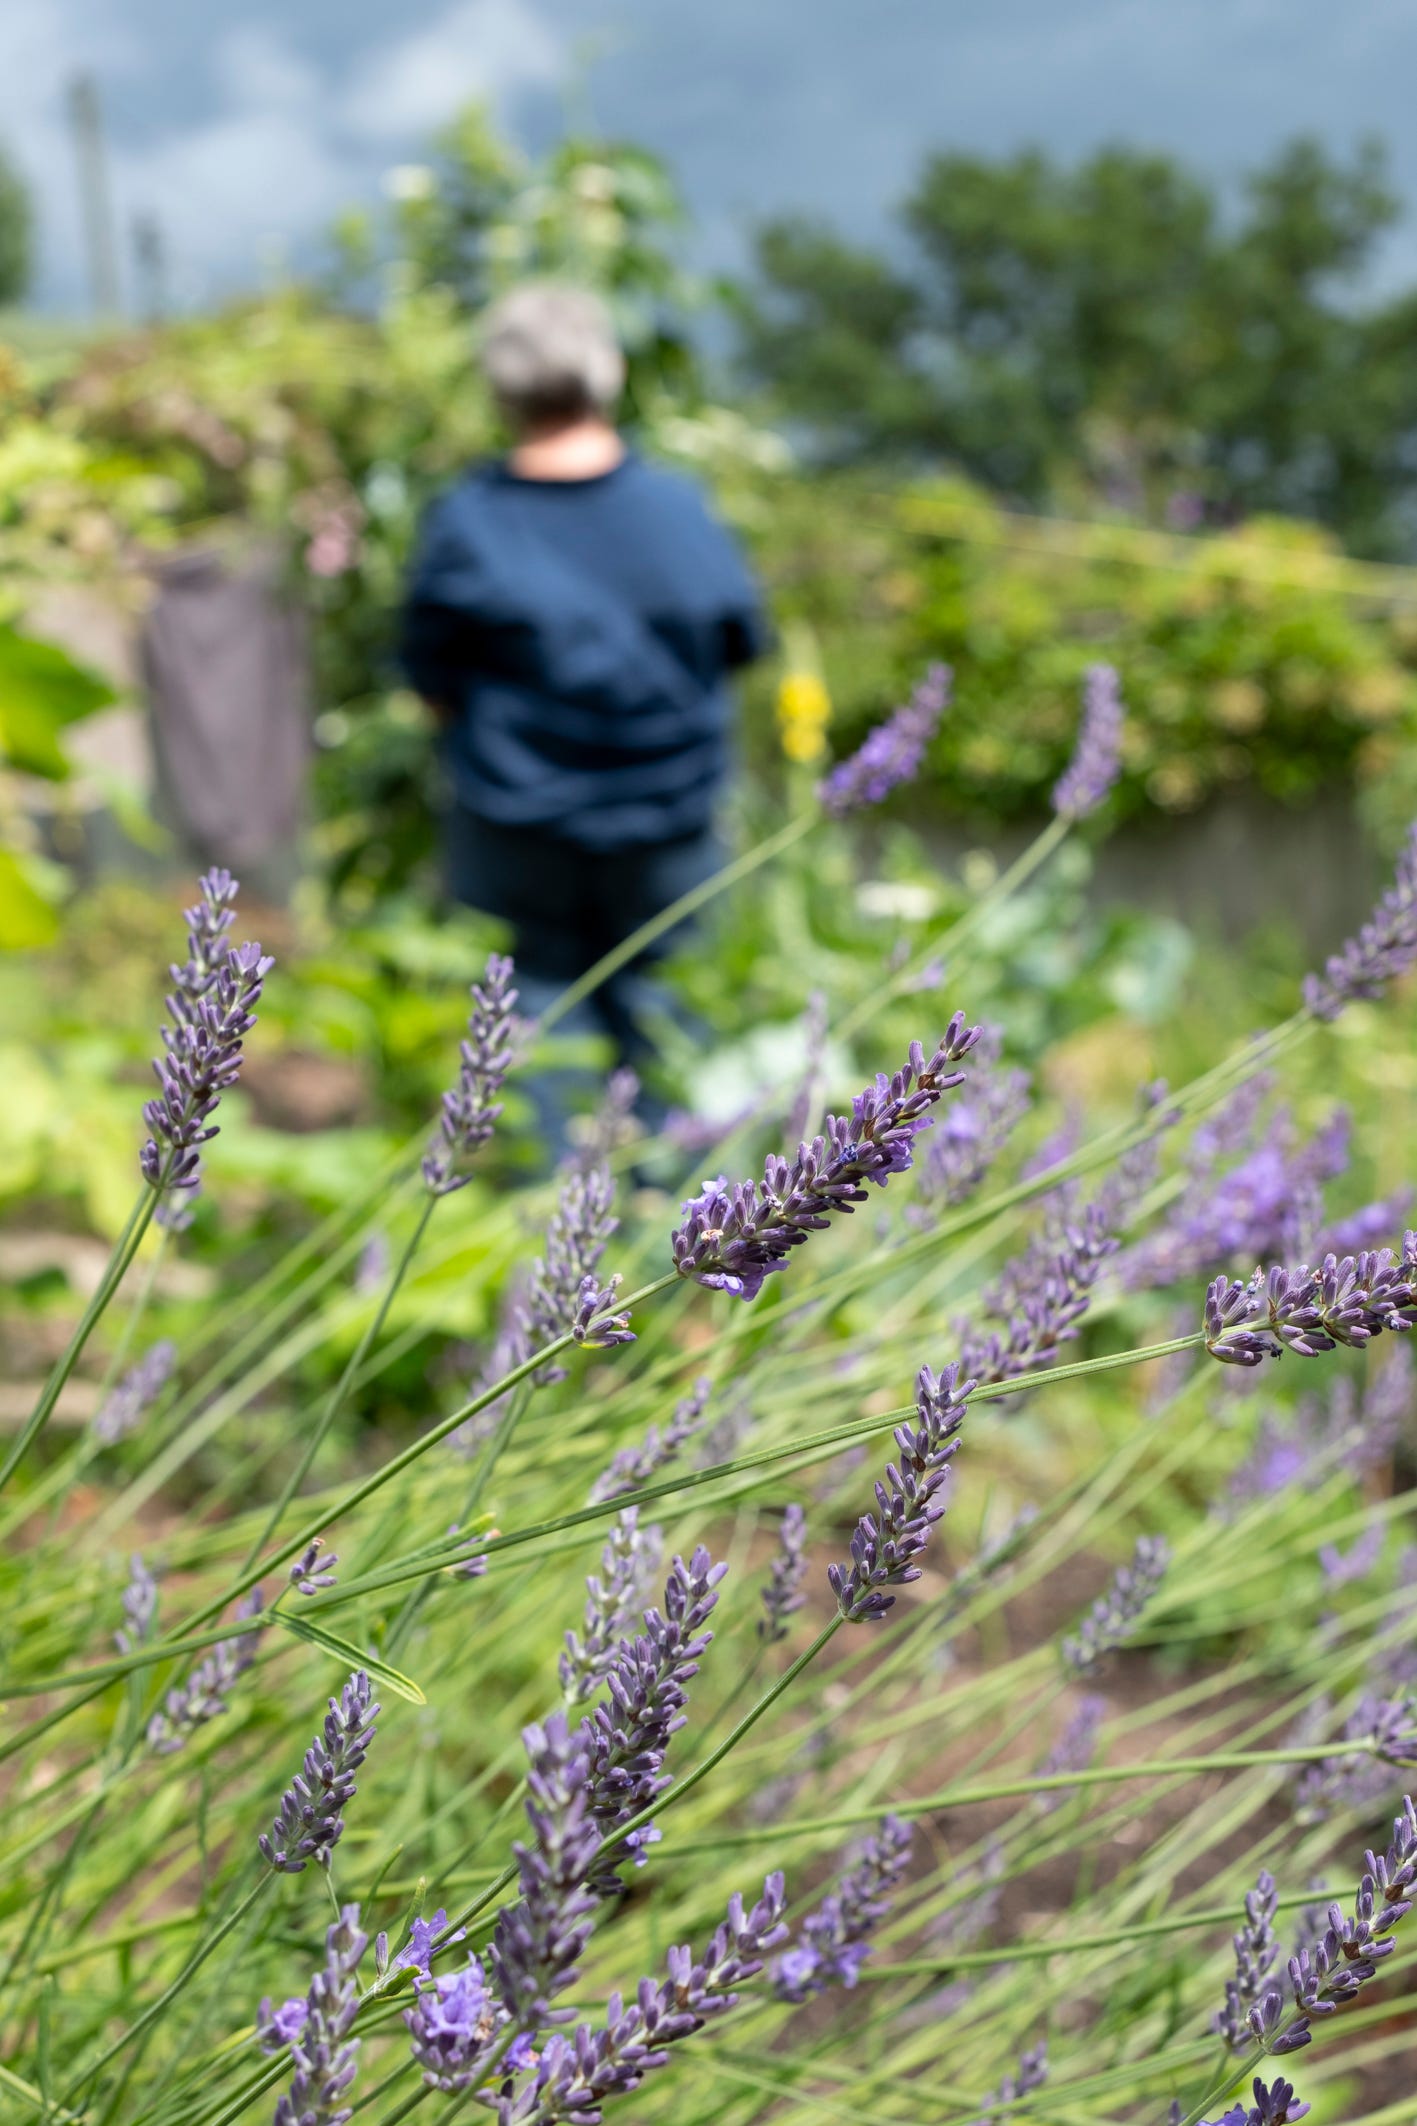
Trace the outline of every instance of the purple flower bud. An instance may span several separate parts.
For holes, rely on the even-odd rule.
[[[569,1630],[566,1635],[566,1650],[559,1658],[559,1677],[569,1700],[588,1699],[613,1666],[621,1644],[644,1607],[649,1581],[658,1566],[661,1543],[659,1528],[639,1529],[637,1509],[631,1506],[621,1511],[602,1551],[602,1578],[589,1576],[583,1640]]]
[[[289,1583],[303,1595],[312,1596],[336,1583],[336,1576],[333,1568],[339,1563],[338,1554],[333,1553],[322,1559],[323,1541],[318,1535],[311,1542],[299,1558],[291,1564],[288,1574]]]
[[[259,2006],[256,2024],[256,2032],[262,2051],[270,2057],[292,2045],[301,2037],[310,2012],[308,2001],[303,1998],[289,1998],[278,2008],[273,2010],[270,1998],[263,1998]]]
[[[803,1922],[796,1943],[773,1964],[773,1989],[779,1999],[799,2002],[835,1983],[852,1989],[870,1949],[868,1938],[888,1913],[891,1896],[905,1878],[914,1833],[899,1817],[887,1814],[876,1833],[864,1841],[839,1884]]]
[[[1380,997],[1389,983],[1407,971],[1417,959],[1417,825],[1415,821],[1397,863],[1394,883],[1380,899],[1369,921],[1327,962],[1323,977],[1310,975],[1303,986],[1306,1006],[1313,1015],[1324,1020],[1335,1020],[1351,1000]]]
[[[592,1815],[588,1757],[582,1733],[573,1736],[562,1713],[522,1733],[529,1761],[526,1812],[533,1832],[530,1844],[514,1843],[521,1895],[519,1903],[499,1911],[489,1956],[499,1998],[516,2029],[531,2035],[545,2024],[567,2019],[552,2003],[577,1977],[580,1957],[591,1934],[597,1899],[585,1886],[602,1841]]]
[[[338,1701],[331,1698],[323,1729],[306,1753],[302,1769],[284,1794],[270,1834],[262,1834],[257,1842],[266,1861],[279,1872],[302,1872],[311,1859],[325,1868],[345,1828],[341,1811],[356,1792],[355,1772],[362,1764],[375,1733],[374,1721],[381,1708],[372,1698],[368,1675],[360,1669],[351,1676]]]
[[[360,2040],[348,2036],[358,2009],[357,1969],[368,1941],[358,1927],[359,1906],[343,1906],[339,1920],[328,1929],[325,1967],[312,1979],[302,2017],[298,2013],[301,2003],[288,2002],[272,2015],[268,2001],[263,2001],[258,2026],[266,2050],[277,2050],[276,2037],[289,2045],[293,2070],[289,2090],[279,2097],[272,2126],[344,2126],[352,2115],[352,2107],[342,2102],[354,2081]]]
[[[1098,809],[1115,782],[1120,770],[1121,743],[1125,717],[1116,669],[1103,662],[1089,665],[1083,679],[1083,714],[1074,756],[1053,790],[1053,808],[1060,817],[1076,821]]]
[[[154,1344],[139,1362],[132,1367],[109,1394],[93,1419],[92,1427],[95,1440],[105,1446],[115,1444],[133,1431],[142,1416],[155,1402],[171,1376],[176,1358],[176,1344],[164,1339]]]
[[[479,2071],[480,2060],[506,2017],[490,1995],[481,1964],[472,1954],[462,1970],[420,1983],[416,2004],[404,2012],[403,2020],[410,2033],[412,2055],[426,2087],[454,2093],[468,2088]]]
[[[880,1621],[896,1599],[882,1591],[886,1587],[908,1583],[921,1577],[917,1560],[925,1549],[932,1529],[945,1512],[945,1490],[969,1396],[976,1384],[972,1378],[960,1386],[958,1365],[949,1365],[938,1378],[926,1367],[917,1378],[917,1424],[897,1427],[894,1437],[900,1454],[899,1464],[887,1464],[884,1481],[876,1484],[877,1513],[862,1515],[851,1540],[851,1566],[830,1565],[828,1578],[841,1614],[848,1622]]]
[[[788,1618],[803,1607],[805,1599],[801,1589],[807,1566],[805,1543],[806,1524],[804,1511],[799,1504],[789,1503],[783,1512],[779,1546],[771,1560],[768,1581],[762,1592],[763,1615],[758,1621],[758,1635],[769,1645],[788,1636]]]
[[[498,1096],[514,1058],[514,1007],[519,993],[511,986],[514,972],[512,959],[494,953],[489,956],[482,984],[471,984],[472,1005],[466,1038],[460,1045],[461,1064],[457,1084],[443,1095],[438,1136],[423,1160],[423,1178],[434,1196],[447,1195],[465,1186],[471,1177],[464,1167],[491,1137],[502,1110]]]
[[[264,1623],[259,1622],[228,1639],[219,1642],[197,1663],[187,1681],[168,1692],[162,1709],[152,1716],[147,1729],[147,1742],[156,1755],[166,1755],[180,1750],[201,1725],[227,1712],[229,1692],[255,1660]],[[235,1606],[236,1619],[258,1618],[264,1602],[259,1586]]]
[[[662,1437],[656,1427],[651,1427],[640,1445],[618,1451],[607,1470],[598,1478],[589,1495],[590,1503],[600,1503],[628,1494],[650,1482],[662,1467],[674,1459],[700,1426],[711,1392],[712,1382],[705,1376],[695,1381],[690,1395],[679,1402]]]
[[[1255,1888],[1245,1895],[1245,1923],[1233,1938],[1237,1975],[1226,1983],[1224,2007],[1213,2017],[1212,2027],[1231,2049],[1245,2051],[1253,2041],[1249,2012],[1271,1989],[1265,1982],[1278,1956],[1279,1945],[1273,1924],[1279,1896],[1273,1875],[1261,1869]]]
[[[1030,1077],[1024,1070],[999,1068],[1001,1029],[986,1024],[982,1029],[967,1090],[950,1103],[931,1134],[919,1166],[919,1192],[924,1202],[955,1208],[974,1194],[1030,1108]]]
[[[1257,2078],[1253,2083],[1254,2105],[1246,2106],[1243,2102],[1235,2104],[1215,2122],[1202,2122],[1202,2126],[1286,2126],[1305,2117],[1311,2108],[1308,2104],[1298,2102],[1292,2085],[1281,2078],[1268,2085]],[[1179,2107],[1175,2116],[1180,2117]]]
[[[132,1653],[148,1641],[156,1618],[158,1603],[158,1584],[139,1553],[131,1557],[131,1576],[122,1598],[124,1626],[115,1633],[115,1643],[121,1653]]]
[[[741,1182],[730,1188],[725,1177],[706,1182],[702,1195],[683,1204],[684,1221],[671,1238],[678,1274],[749,1301],[758,1295],[767,1276],[781,1269],[792,1249],[829,1224],[832,1213],[847,1214],[869,1198],[867,1183],[880,1187],[913,1164],[913,1139],[931,1124],[930,1109],[967,1074],[953,1068],[979,1041],[980,1028],[966,1028],[962,1012],[956,1014],[935,1054],[927,1061],[920,1042],[912,1042],[907,1066],[889,1078],[882,1074],[855,1099],[851,1118],[828,1116],[823,1135],[799,1146],[795,1163],[774,1154],[767,1160],[762,1183]]]
[[[817,794],[825,812],[834,819],[880,803],[898,787],[916,777],[949,702],[953,675],[944,664],[932,664],[906,703],[882,723],[874,727],[856,753],[837,765],[819,785]]]
[[[1170,1560],[1169,1547],[1162,1538],[1142,1536],[1137,1542],[1132,1563],[1118,1568],[1108,1589],[1097,1599],[1077,1631],[1063,1640],[1061,1649],[1065,1665],[1077,1675],[1093,1671],[1105,1653],[1124,1644],[1161,1583]]]
[[[1360,1347],[1385,1330],[1405,1333],[1417,1320],[1417,1232],[1406,1233],[1400,1259],[1390,1247],[1341,1258],[1328,1254],[1316,1272],[1303,1265],[1292,1271],[1276,1264],[1266,1272],[1258,1268],[1246,1284],[1219,1275],[1207,1291],[1203,1328],[1206,1350],[1223,1362],[1252,1368],[1288,1349],[1307,1357],[1342,1345]]]
[[[189,956],[184,966],[170,968],[174,988],[166,1000],[170,1022],[160,1030],[165,1054],[152,1064],[160,1092],[142,1108],[151,1134],[140,1155],[141,1172],[152,1189],[175,1194],[187,1211],[199,1185],[200,1147],[219,1132],[210,1120],[223,1092],[237,1081],[243,1060],[242,1041],[255,1023],[255,1008],[273,961],[251,942],[233,949],[226,935],[232,922],[236,883],[224,870],[211,870],[200,881],[201,900],[187,912]]]
[[[425,1981],[431,1977],[430,1963],[435,1942],[445,1949],[465,1939],[466,1929],[461,1929],[448,1933],[445,1940],[438,1942],[447,1925],[447,1911],[440,1906],[428,1920],[417,1916],[411,1921],[409,1942],[384,1968],[394,1972],[409,1968]]]

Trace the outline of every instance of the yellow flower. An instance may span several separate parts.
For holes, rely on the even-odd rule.
[[[823,680],[815,672],[799,669],[785,672],[779,684],[776,703],[776,714],[782,751],[789,760],[801,764],[811,764],[822,758],[826,750],[825,732],[831,716],[831,702]]]

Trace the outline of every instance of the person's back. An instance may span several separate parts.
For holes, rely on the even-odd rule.
[[[472,817],[506,827],[536,828],[589,851],[622,852],[704,832],[726,767],[731,714],[727,675],[758,652],[761,629],[753,587],[734,547],[690,484],[626,452],[609,470],[583,478],[528,478],[507,462],[476,470],[445,496],[430,515],[412,585],[404,659],[420,690],[446,708],[446,763],[458,802]]]
[[[475,468],[429,510],[415,561],[405,619],[403,661],[414,686],[437,708],[452,800],[448,824],[449,883],[455,896],[511,921],[523,1003],[532,1011],[716,867],[711,808],[728,764],[731,718],[728,676],[760,652],[766,635],[754,586],[734,544],[690,483],[627,452],[608,417],[624,375],[602,306],[577,290],[525,287],[493,308],[482,353],[491,385],[520,440],[506,461]],[[622,1062],[639,1063],[648,1048],[634,1008],[634,968],[601,990],[581,1024],[608,1033]]]

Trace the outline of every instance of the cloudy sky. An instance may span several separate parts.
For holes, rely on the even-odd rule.
[[[175,293],[186,302],[257,281],[283,258],[299,259],[341,206],[377,197],[382,172],[418,155],[421,140],[470,94],[490,99],[516,138],[541,146],[557,128],[568,86],[587,75],[598,123],[655,147],[676,165],[699,223],[701,260],[731,264],[754,217],[787,207],[810,206],[864,233],[878,229],[927,145],[1001,149],[1038,141],[1066,155],[1119,136],[1181,151],[1227,183],[1294,130],[1316,131],[1344,150],[1367,130],[1385,135],[1414,217],[1389,247],[1388,272],[1417,278],[1417,130],[1410,125],[1411,85],[1417,77],[1417,0],[1033,0],[600,0],[230,0],[208,9],[184,0],[0,0],[0,137],[34,183],[41,215],[40,302],[53,311],[79,307],[83,286],[73,154],[65,117],[65,86],[79,67],[96,76],[104,99],[119,223],[156,211],[165,229]]]

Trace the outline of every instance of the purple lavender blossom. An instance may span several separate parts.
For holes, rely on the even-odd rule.
[[[767,1276],[782,1268],[792,1248],[829,1225],[831,1216],[868,1200],[867,1182],[879,1187],[912,1165],[914,1138],[931,1123],[929,1110],[967,1075],[953,1068],[978,1042],[980,1028],[966,1028],[962,1012],[956,1014],[935,1054],[927,1061],[920,1042],[912,1042],[907,1066],[889,1079],[883,1074],[854,1100],[852,1118],[828,1116],[824,1134],[800,1146],[793,1165],[776,1153],[768,1158],[762,1183],[740,1182],[731,1188],[724,1177],[706,1183],[702,1195],[683,1204],[684,1221],[671,1238],[678,1274],[749,1301],[758,1295]]]
[[[268,1996],[260,2002],[256,2022],[256,2033],[262,2052],[271,2057],[298,2042],[309,2016],[309,2004],[305,1998],[290,1998],[274,2010]]]
[[[184,1208],[189,1207],[199,1182],[200,1146],[219,1133],[210,1120],[223,1092],[238,1080],[243,1058],[242,1041],[253,1025],[265,978],[275,962],[251,942],[233,949],[228,939],[237,887],[229,872],[214,868],[199,881],[200,900],[185,912],[190,956],[184,966],[170,968],[174,988],[166,1000],[170,1022],[160,1029],[165,1054],[152,1062],[160,1093],[144,1105],[143,1116],[151,1134],[139,1157],[143,1177],[156,1192],[178,1192]]]
[[[758,1635],[767,1644],[777,1643],[789,1635],[788,1618],[803,1607],[805,1598],[800,1588],[808,1566],[805,1548],[806,1521],[802,1507],[794,1502],[785,1506],[781,1524],[779,1545],[770,1563],[768,1580],[762,1592],[763,1614],[758,1623]]]
[[[289,2043],[293,2070],[289,2090],[278,2099],[273,2126],[343,2126],[352,2117],[352,2107],[342,2102],[355,2078],[360,2040],[348,2036],[358,2009],[357,1969],[368,1941],[358,1927],[359,1907],[353,1904],[342,1907],[339,1920],[328,1929],[325,1967],[311,1980],[303,2019],[293,2013],[298,2004],[289,2002],[273,2015],[268,2001],[262,2001],[259,2026],[272,2035],[281,2027]]]
[[[975,1064],[966,1093],[951,1103],[930,1138],[920,1162],[919,1192],[923,1201],[954,1208],[966,1201],[977,1189],[1030,1108],[1030,1076],[1020,1069],[1000,1069],[1001,1029],[985,1023],[974,1052]]]
[[[1414,1191],[1404,1186],[1389,1197],[1378,1199],[1323,1228],[1317,1244],[1320,1251],[1339,1255],[1359,1253],[1380,1243],[1385,1235],[1402,1226],[1414,1200]]]
[[[877,1832],[863,1842],[838,1886],[802,1923],[796,1942],[775,1960],[772,1971],[773,1991],[779,1999],[798,2003],[836,1983],[852,1989],[870,1952],[869,1937],[889,1911],[891,1897],[905,1878],[914,1834],[911,1827],[893,1814],[885,1815]]]
[[[148,1641],[156,1619],[158,1603],[158,1585],[140,1554],[134,1553],[131,1559],[130,1579],[122,1597],[124,1624],[115,1634],[115,1642],[119,1651],[126,1654],[134,1652]]]
[[[1095,1757],[1098,1732],[1107,1710],[1106,1700],[1096,1694],[1088,1693],[1083,1695],[1059,1738],[1037,1768],[1037,1776],[1049,1777],[1087,1769]],[[1077,1789],[1052,1789],[1037,1795],[1035,1804],[1040,1813],[1051,1813],[1075,1797]]]
[[[402,2015],[410,2034],[412,2059],[422,2071],[423,2086],[452,2094],[468,2089],[481,2070],[482,2057],[507,2019],[488,1989],[481,1962],[471,1953],[463,1969],[420,1983],[415,2004]],[[513,2071],[529,2063],[526,2038],[500,2060],[501,2071]]]
[[[1311,2041],[1313,2019],[1327,2017],[1354,1998],[1375,1975],[1379,1964],[1394,1952],[1392,1932],[1412,1908],[1417,1876],[1417,1814],[1410,1796],[1404,1796],[1401,1811],[1394,1821],[1392,1838],[1383,1856],[1369,1850],[1350,1917],[1336,1901],[1328,1907],[1328,1928],[1312,1946],[1301,1946],[1288,1963],[1289,1986],[1296,2013],[1285,2021],[1283,1995],[1278,1988],[1269,1991],[1248,2011],[1251,2033],[1274,2055],[1299,2050]]]
[[[658,1566],[661,1544],[659,1528],[639,1529],[637,1508],[622,1508],[602,1550],[602,1577],[589,1576],[583,1640],[572,1631],[566,1633],[566,1649],[559,1658],[559,1674],[563,1689],[571,1702],[588,1699],[613,1667],[621,1645],[644,1606],[649,1581]]]
[[[1159,1587],[1171,1558],[1168,1544],[1161,1537],[1139,1537],[1131,1563],[1118,1568],[1109,1586],[1092,1606],[1076,1632],[1062,1640],[1061,1650],[1066,1666],[1077,1675],[1093,1671],[1105,1653],[1123,1645]]]
[[[834,819],[882,802],[898,787],[916,777],[949,703],[953,676],[948,666],[932,663],[906,703],[873,729],[855,753],[835,766],[818,787],[817,794],[825,812]]]
[[[649,1824],[620,1840],[616,1834],[672,1782],[662,1769],[671,1737],[685,1724],[686,1689],[714,1635],[703,1628],[717,1603],[717,1591],[728,1566],[713,1563],[706,1548],[697,1546],[688,1565],[676,1556],[667,1577],[663,1611],[653,1606],[645,1612],[643,1634],[622,1643],[606,1676],[608,1698],[593,1708],[580,1730],[588,1768],[588,1810],[607,1847],[620,1846],[616,1859],[597,1867],[592,1886],[607,1896],[619,1889],[618,1859],[644,1864],[647,1846],[661,1835]]]
[[[1335,1543],[1320,1546],[1317,1557],[1325,1582],[1333,1589],[1365,1579],[1381,1556],[1385,1538],[1385,1530],[1382,1522],[1377,1522],[1359,1536],[1346,1554]]]
[[[318,1535],[308,1545],[300,1557],[291,1564],[288,1574],[288,1583],[303,1595],[312,1596],[337,1583],[334,1568],[339,1562],[338,1554],[332,1553],[322,1559],[323,1541]]]
[[[1417,1703],[1405,1690],[1393,1695],[1369,1689],[1343,1725],[1342,1742],[1360,1745],[1360,1750],[1338,1748],[1333,1756],[1305,1765],[1294,1785],[1294,1806],[1302,1822],[1322,1821],[1341,1809],[1358,1815],[1389,1803],[1392,1792],[1402,1784],[1394,1772],[1417,1761]],[[1325,1723],[1331,1707],[1322,1699],[1314,1712]]]
[[[1212,2028],[1232,2050],[1246,2051],[1254,2041],[1248,2020],[1249,2011],[1266,1990],[1265,1981],[1278,1956],[1279,1944],[1273,1923],[1277,1911],[1278,1893],[1274,1877],[1266,1870],[1261,1870],[1254,1888],[1245,1894],[1245,1922],[1232,1939],[1237,1975],[1226,1982],[1224,2007],[1213,2017]]]
[[[1344,1345],[1360,1347],[1385,1330],[1405,1333],[1417,1320],[1417,1231],[1406,1233],[1400,1259],[1390,1247],[1341,1258],[1328,1254],[1316,1272],[1303,1263],[1292,1272],[1281,1266],[1256,1270],[1247,1284],[1218,1275],[1207,1291],[1203,1328],[1204,1347],[1222,1362],[1252,1368],[1288,1349],[1307,1357]]]
[[[143,1415],[155,1402],[171,1376],[176,1361],[176,1345],[165,1338],[154,1344],[110,1392],[92,1421],[93,1438],[103,1446],[113,1445],[131,1433]]]
[[[628,2008],[618,1993],[610,1998],[605,2025],[598,2030],[583,2022],[566,2035],[553,2034],[542,2048],[534,2079],[517,2094],[504,2093],[497,2109],[498,2126],[549,2126],[561,2119],[597,2126],[605,2099],[634,2091],[647,2074],[667,2063],[668,2047],[734,2007],[740,1997],[732,1989],[758,1974],[766,1953],[783,1938],[784,1887],[781,1873],[766,1878],[762,1899],[746,1914],[736,1893],[702,1960],[695,1961],[688,1947],[673,1947],[667,1957],[668,1977],[657,1986],[645,1977]]]
[[[431,1978],[431,1960],[435,1945],[445,1949],[466,1938],[466,1930],[461,1928],[444,1935],[447,1924],[447,1911],[440,1906],[429,1918],[415,1917],[411,1920],[409,1942],[389,1962],[387,1936],[382,1933],[376,1937],[376,1966],[382,1975],[408,1969],[425,1982]]]
[[[655,1474],[675,1457],[699,1428],[713,1385],[707,1376],[695,1380],[691,1393],[677,1404],[663,1435],[652,1425],[640,1445],[619,1451],[591,1489],[590,1504],[606,1502],[635,1491],[651,1481]]]
[[[444,1094],[437,1134],[423,1160],[423,1177],[434,1196],[451,1196],[455,1189],[465,1188],[473,1176],[465,1171],[468,1162],[490,1139],[503,1108],[498,1096],[512,1063],[516,1022],[511,1015],[518,996],[512,985],[513,963],[501,952],[488,955],[486,974],[472,985],[472,1009],[468,1014],[467,1039],[459,1045],[460,1064],[457,1084]]]
[[[152,1715],[146,1732],[148,1744],[157,1755],[171,1754],[183,1748],[198,1728],[227,1711],[230,1690],[255,1661],[264,1622],[259,1622],[218,1643],[197,1664],[186,1682],[168,1691],[162,1709]],[[239,1620],[259,1618],[263,1605],[262,1591],[257,1587],[237,1604],[233,1615]]]
[[[979,1383],[1016,1379],[1057,1361],[1065,1344],[1075,1339],[1105,1262],[1116,1252],[1118,1243],[1108,1228],[1107,1207],[1098,1201],[1071,1217],[1064,1202],[983,1296],[988,1312],[1002,1324],[998,1330],[966,1332],[961,1343],[960,1366]]]
[[[1286,1111],[1276,1113],[1262,1142],[1226,1172],[1219,1169],[1213,1133],[1192,1143],[1184,1192],[1164,1224],[1129,1251],[1119,1266],[1123,1282],[1133,1291],[1170,1285],[1204,1271],[1216,1262],[1294,1255],[1311,1246],[1323,1228],[1322,1186],[1343,1171],[1348,1161],[1349,1122],[1346,1111],[1338,1108],[1325,1126],[1306,1142],[1297,1139]],[[1348,1223],[1368,1229],[1367,1213]]]
[[[1417,825],[1415,821],[1397,862],[1394,883],[1379,900],[1369,921],[1327,962],[1323,976],[1309,975],[1304,983],[1304,999],[1309,1013],[1323,1020],[1333,1020],[1355,999],[1380,997],[1389,983],[1407,971],[1417,959]]]
[[[380,1291],[387,1280],[391,1269],[391,1253],[387,1237],[381,1231],[371,1235],[358,1257],[353,1276],[353,1290],[358,1297],[369,1297]]]
[[[567,2020],[567,2012],[551,2006],[557,1995],[576,1981],[581,1957],[592,1932],[597,1899],[585,1884],[603,1841],[590,1812],[591,1789],[584,1730],[572,1734],[561,1712],[522,1732],[529,1762],[526,1811],[532,1830],[531,1844],[514,1843],[521,1895],[519,1903],[499,1911],[489,1954],[498,1996],[516,2030],[532,2036],[546,2024]]]
[[[946,1509],[945,1491],[969,1397],[976,1383],[972,1378],[960,1384],[958,1364],[950,1364],[937,1378],[927,1366],[917,1376],[917,1423],[896,1428],[894,1437],[901,1454],[899,1464],[887,1464],[884,1482],[876,1482],[877,1514],[863,1514],[852,1536],[850,1568],[833,1563],[827,1571],[840,1613],[848,1622],[879,1621],[895,1603],[882,1589],[915,1581],[922,1575],[916,1560],[924,1553],[931,1531]]]
[[[338,1701],[330,1699],[322,1733],[307,1750],[302,1769],[285,1792],[270,1833],[259,1836],[259,1849],[270,1866],[280,1872],[301,1873],[311,1859],[325,1869],[345,1827],[341,1811],[357,1791],[354,1773],[362,1765],[375,1732],[374,1721],[381,1708],[373,1698],[368,1675],[360,1669],[351,1676]]]
[[[1308,2104],[1297,2101],[1293,2085],[1281,2078],[1269,2085],[1257,2078],[1252,2083],[1255,2104],[1248,2106],[1242,2101],[1233,2106],[1214,2122],[1201,2122],[1201,2126],[1286,2126],[1307,2116],[1311,2108]],[[1178,2121],[1181,2115],[1178,2106],[1174,2112]]]
[[[989,2101],[990,2105],[1010,2107],[1004,2112],[990,2110],[974,2122],[972,2126],[1011,2126],[1018,2114],[1014,2108],[1019,2099],[1043,2086],[1048,2079],[1049,2067],[1046,2043],[1041,2041],[1038,2045],[1022,2054],[1014,2072],[1005,2076]]]
[[[1125,718],[1118,675],[1113,666],[1099,662],[1088,666],[1084,674],[1082,719],[1073,757],[1053,791],[1053,810],[1061,817],[1075,822],[1094,812],[1108,795],[1120,771],[1121,742]]]

